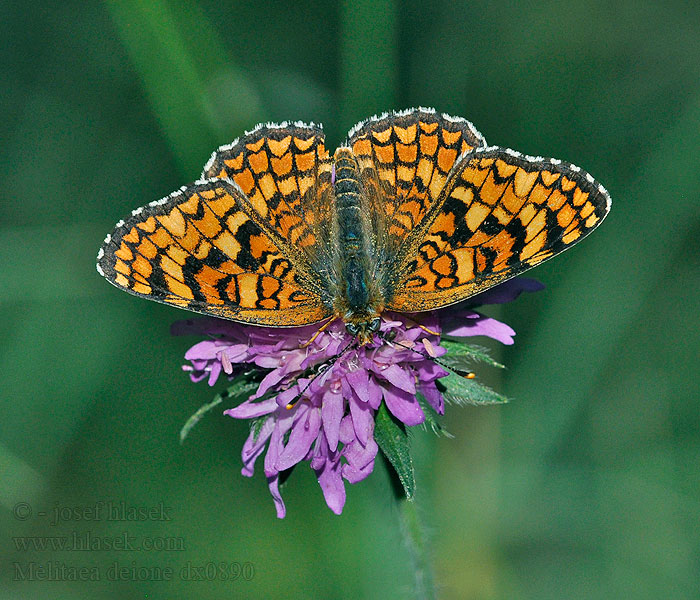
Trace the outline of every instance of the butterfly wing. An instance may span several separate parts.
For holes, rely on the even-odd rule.
[[[585,237],[602,222],[610,209],[610,198],[606,190],[589,175],[576,166],[558,160],[525,156],[508,149],[493,147],[476,150],[462,157],[454,167],[441,198],[406,240],[397,259],[400,265],[390,287],[392,295],[387,302],[387,309],[405,312],[415,312],[435,309],[461,301],[517,275],[568,248]]]
[[[330,300],[322,282],[309,266],[302,249],[296,250],[258,214],[251,209],[250,202],[236,183],[228,179],[211,179],[187,186],[165,198],[134,211],[126,221],[120,221],[112,234],[107,237],[98,255],[98,271],[114,285],[133,294],[200,313],[243,322],[271,326],[294,326],[316,322],[330,315]]]
[[[382,281],[394,268],[393,260],[408,235],[425,217],[440,195],[447,181],[448,174],[459,156],[472,149],[485,146],[485,141],[471,123],[463,119],[440,114],[431,109],[420,108],[374,117],[355,126],[349,133],[347,144],[353,151],[359,163],[367,214],[372,216],[372,226],[376,239],[375,246],[376,274]]]
[[[332,283],[328,265],[332,264],[333,248],[327,223],[331,221],[334,208],[331,179],[332,161],[325,148],[323,131],[319,126],[297,122],[278,125],[269,124],[261,125],[234,142],[215,151],[204,169],[201,179],[228,178],[240,186],[251,208],[268,227],[295,249],[300,250],[310,268],[325,278],[324,284],[328,287]]]

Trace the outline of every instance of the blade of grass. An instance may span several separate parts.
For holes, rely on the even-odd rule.
[[[230,59],[215,30],[195,3],[180,4],[171,7],[166,0],[154,0],[145,3],[132,0],[108,0],[107,5],[121,39],[140,78],[148,100],[180,168],[187,177],[196,177],[205,161],[217,145],[240,133],[240,129],[249,128],[261,112],[259,99],[252,85]],[[231,112],[240,115],[240,119],[229,117]],[[216,86],[226,88],[224,93]]]

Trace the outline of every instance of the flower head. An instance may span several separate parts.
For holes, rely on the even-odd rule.
[[[450,374],[438,363],[447,350],[440,345],[441,335],[460,337],[487,336],[506,344],[512,344],[514,332],[509,326],[472,310],[477,304],[509,302],[522,292],[540,290],[542,285],[531,279],[520,278],[510,281],[454,307],[418,315],[385,314],[373,343],[361,345],[347,331],[342,320],[336,320],[319,332],[319,324],[297,328],[271,328],[245,325],[213,318],[203,318],[177,322],[173,326],[174,335],[204,334],[211,338],[194,345],[184,356],[190,364],[185,366],[193,381],[207,380],[213,386],[222,374],[232,378],[245,373],[256,373],[254,392],[242,403],[225,411],[226,415],[239,419],[254,419],[254,425],[242,451],[243,475],[252,477],[257,459],[264,453],[264,472],[280,518],[285,517],[286,509],[278,487],[284,473],[302,461],[308,461],[315,472],[329,508],[339,515],[346,499],[344,480],[354,484],[372,473],[378,448],[374,435],[375,415],[383,401],[394,418],[409,427],[423,423],[427,416],[417,397],[421,394],[435,413],[444,414],[444,400],[437,380]]]

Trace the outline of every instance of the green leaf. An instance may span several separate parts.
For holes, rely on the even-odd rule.
[[[204,415],[210,411],[216,406],[222,402],[222,397],[219,393],[212,402],[203,404],[194,414],[190,416],[181,430],[179,436],[181,445],[182,444],[193,427],[202,419]]]
[[[268,415],[262,415],[264,416],[257,417],[251,420],[250,425],[250,430],[253,435],[253,440],[256,441],[264,424],[271,417]]]
[[[443,338],[439,344],[447,350],[447,354],[443,356],[440,360],[445,363],[448,368],[453,368],[457,370],[468,370],[471,365],[476,362],[482,362],[494,367],[505,368],[503,364],[497,362],[490,356],[487,349],[476,345],[472,345]]]
[[[440,379],[435,383],[446,401],[454,404],[463,405],[479,405],[500,404],[508,402],[508,399],[489,388],[477,382],[473,379],[469,379],[452,374],[448,376]]]
[[[375,421],[375,439],[382,452],[392,465],[400,481],[407,499],[412,499],[415,492],[415,476],[410,451],[410,445],[405,426],[391,415],[383,401],[376,414]]]
[[[249,371],[242,374],[237,378],[233,382],[225,391],[216,395],[214,400],[201,406],[193,415],[189,417],[185,424],[180,431],[180,443],[182,444],[189,433],[202,418],[215,407],[223,402],[224,399],[232,399],[236,402],[246,401],[259,385],[259,381],[258,374],[252,371]]]
[[[418,393],[417,392],[416,397],[426,417],[424,422],[422,425],[425,427],[430,427],[434,434],[439,435],[443,435],[446,437],[452,438],[453,437],[441,424],[438,419],[439,415],[422,394]]]

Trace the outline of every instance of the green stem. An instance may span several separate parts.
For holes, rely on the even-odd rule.
[[[416,501],[404,498],[397,499],[399,512],[401,533],[412,560],[415,579],[415,596],[420,600],[436,598],[432,570],[429,558],[429,550],[424,528],[421,521]]]
[[[415,487],[413,467],[405,427],[393,417],[383,402],[377,413],[375,425],[375,437],[381,450],[379,455],[387,471],[391,488],[396,504],[402,538],[410,555],[415,579],[415,597],[420,600],[436,598],[426,535],[419,515],[414,493]]]
[[[429,554],[429,547],[425,530],[420,517],[415,496],[408,500],[403,486],[395,470],[382,452],[381,456],[388,472],[390,484],[394,495],[402,538],[411,558],[415,581],[415,597],[420,600],[431,600],[436,598],[432,569]]]

